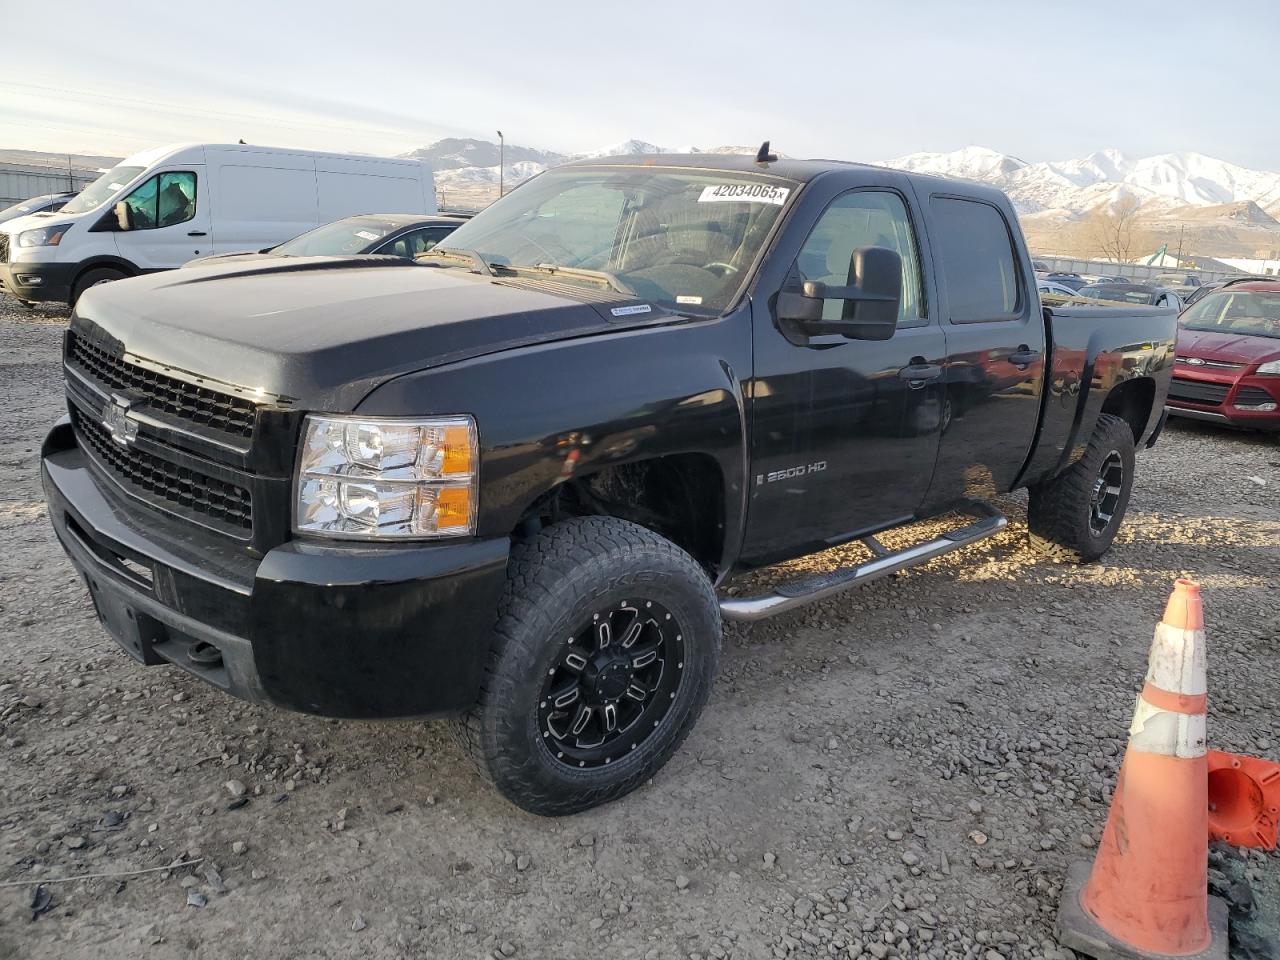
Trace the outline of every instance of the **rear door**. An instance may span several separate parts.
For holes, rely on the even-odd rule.
[[[932,475],[943,409],[940,377],[945,353],[943,335],[934,317],[921,265],[918,223],[901,174],[866,170],[855,177],[827,177],[810,184],[804,198],[814,223],[774,256],[787,270],[783,290],[812,279],[840,287],[849,284],[850,254],[859,247],[880,246],[895,250],[903,260],[903,293],[895,336],[885,341],[851,340],[838,335],[795,337],[775,318],[773,297],[753,297],[755,376],[751,389],[752,453],[748,531],[743,558],[761,562],[835,542],[912,517],[925,495]],[[843,301],[827,301],[823,314],[839,318]],[[843,191],[837,185],[851,179],[859,184]]]
[[[1039,420],[1046,349],[1045,327],[1038,295],[1027,283],[1031,267],[1011,207],[978,197],[933,193],[926,204],[928,229],[941,291],[940,312],[947,343],[945,376],[947,407],[938,460],[924,509],[933,510],[962,499],[986,499],[1010,489],[1031,450]]]

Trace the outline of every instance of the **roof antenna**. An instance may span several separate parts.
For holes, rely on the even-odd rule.
[[[756,162],[760,164],[764,164],[778,161],[778,156],[770,152],[770,140],[765,140],[762,144],[756,156]]]
[[[246,142],[242,137],[239,141],[239,144],[244,145],[246,144]]]

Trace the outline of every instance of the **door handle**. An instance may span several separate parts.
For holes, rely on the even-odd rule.
[[[207,235],[207,232],[203,231],[189,231],[187,235],[190,237],[203,237]]]
[[[1032,351],[1026,345],[1021,345],[1017,350],[1008,355],[1006,359],[1011,363],[1018,366],[1026,366],[1037,361],[1041,358],[1041,353],[1037,351]]]
[[[922,357],[915,357],[909,365],[900,369],[899,374],[900,379],[912,382],[922,382],[939,378],[943,369],[941,365],[926,363]]]

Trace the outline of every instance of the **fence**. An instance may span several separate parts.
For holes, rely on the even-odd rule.
[[[19,163],[0,163],[0,209],[39,195],[66,192],[77,192],[99,176],[98,170]]]
[[[1177,268],[1111,261],[1049,256],[1035,256],[1034,259],[1048,266],[1051,271],[1058,272],[1112,276],[1131,278],[1136,282],[1147,281],[1161,275],[1176,275],[1191,274],[1203,281],[1227,279],[1242,275],[1242,271],[1226,269],[1203,269],[1184,266]]]

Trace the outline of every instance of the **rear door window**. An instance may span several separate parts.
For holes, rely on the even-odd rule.
[[[981,201],[935,196],[930,201],[937,237],[936,249],[940,258],[947,287],[951,323],[971,323],[1017,319],[1020,312],[1020,282],[1014,252],[1013,239],[1003,216],[994,206]]]

